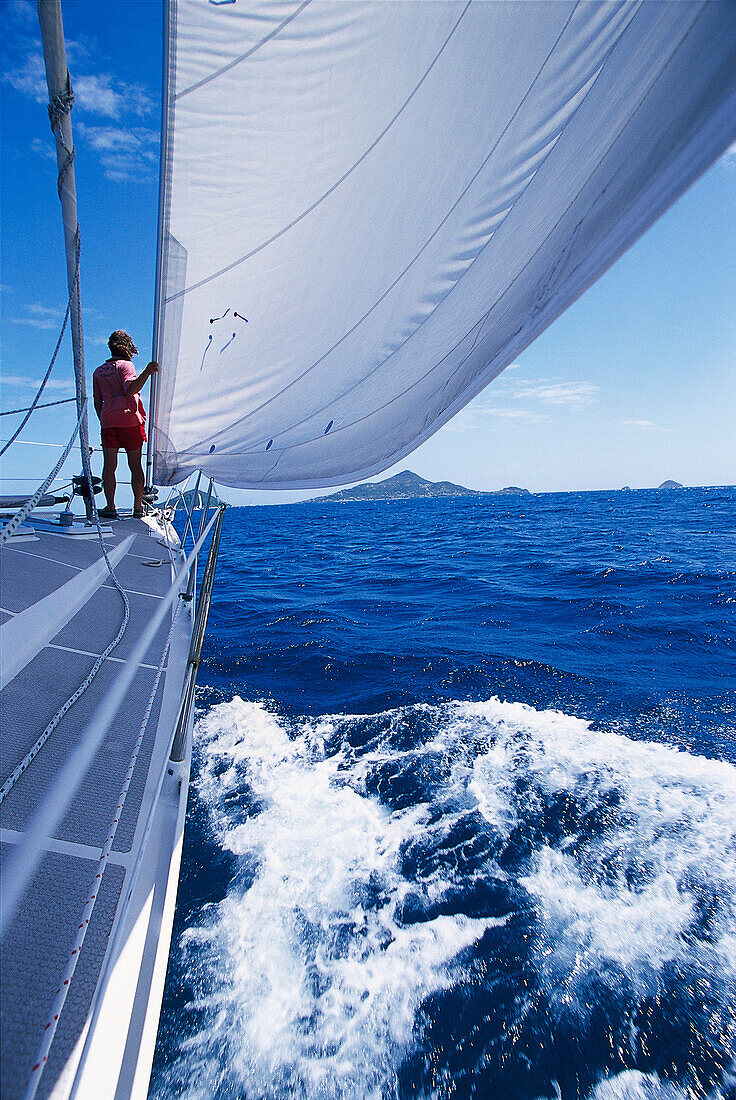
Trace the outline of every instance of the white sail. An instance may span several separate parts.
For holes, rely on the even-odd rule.
[[[170,0],[158,322],[159,378],[154,442],[156,482],[177,482],[196,468],[233,487],[317,487],[377,474],[420,444],[482,389],[616,258],[726,146],[736,133],[736,4],[689,2],[381,2]]]

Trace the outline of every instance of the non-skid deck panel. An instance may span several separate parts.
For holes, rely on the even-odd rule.
[[[3,784],[56,712],[85,678],[93,665],[95,659],[77,654],[64,654],[61,664],[59,651],[45,648],[8,683],[0,697],[0,779]],[[61,736],[67,742],[70,736],[59,726]],[[71,720],[71,710],[66,717]]]
[[[71,566],[78,570],[82,570],[97,561],[101,555],[98,538],[81,540],[77,538],[54,535],[39,530],[37,542],[22,545],[18,547],[10,546],[15,552],[38,562],[42,558]],[[105,537],[105,546],[108,552],[121,540]]]
[[[103,844],[126,773],[155,678],[155,671],[143,668],[138,670],[124,703],[81,784],[71,808],[54,833],[57,839],[98,846]],[[94,662],[92,658],[46,648],[4,689],[0,711],[2,778],[3,782],[32,745],[60,705],[84,678]],[[21,831],[27,827],[78,742],[80,734],[122,670],[120,665],[105,661],[86,693],[72,706],[3,803],[0,813],[3,827]],[[130,851],[147,776],[157,726],[164,683],[162,677],[118,828],[114,847],[118,852]]]
[[[44,558],[61,563],[66,563],[78,569],[84,569],[100,559],[101,551],[95,527],[89,530],[94,537],[81,539],[77,537],[64,535],[62,531],[54,532],[37,529],[38,541],[20,545],[16,547],[11,544],[8,548],[23,554],[27,557]],[[104,544],[108,553],[117,545],[131,534],[137,535],[131,549],[137,555],[159,558],[168,556],[164,547],[159,545],[147,526],[140,521],[115,522],[111,526],[111,532],[104,535]]]
[[[0,1092],[4,1100],[17,1100],[21,1097],[42,1037],[43,1028],[71,948],[81,912],[86,901],[95,871],[95,862],[48,852],[35,875],[21,911],[11,926],[3,946],[0,998],[3,1026],[0,1032]],[[125,875],[124,868],[109,864],[102,881],[76,972],[74,976],[38,1092],[39,1098],[48,1096],[71,1053],[85,1023],[99,975]],[[2,845],[3,864],[15,845]]]
[[[51,561],[43,560],[19,552],[11,548],[3,548],[1,590],[2,605],[8,610],[16,613],[24,610],[50,594],[77,575],[79,571],[67,565]]]
[[[1,1095],[12,1100],[22,1092],[95,870],[95,860],[64,854],[46,853],[3,946]],[[70,650],[44,648],[7,685],[0,700],[0,783],[5,779],[41,733],[52,716],[86,677],[96,659],[88,653],[101,653],[118,632],[123,613],[122,600],[105,575],[101,586],[52,641]],[[99,849],[106,836],[140,728],[171,621],[168,613],[145,659],[153,668],[138,669],[125,701],[54,836]],[[81,732],[122,671],[120,662],[106,661],[83,696],[72,707],[0,807],[3,826],[22,833],[49,792],[57,789],[60,772],[78,745]],[[108,865],[92,921],[38,1095],[49,1096],[84,1026],[115,914],[125,883],[125,867]],[[2,552],[3,609],[19,612],[49,594],[101,558],[99,542],[39,532],[39,538],[24,555],[7,546]],[[141,522],[129,520],[113,525],[114,537],[104,539],[108,551],[132,533],[137,536],[115,570],[121,582],[130,592],[131,617],[125,637],[112,655],[123,659],[130,653],[171,583],[171,567],[146,568],[142,561],[168,559],[168,552]],[[114,850],[130,852],[139,820],[153,749],[162,765],[166,744],[155,745],[165,678],[160,684],[117,831]]]
[[[144,560],[160,560],[160,555],[151,553],[149,559],[138,556],[138,550],[141,540],[136,539],[131,549],[136,551],[136,556],[131,557],[129,551],[115,567],[115,573],[119,583],[127,590],[149,592],[154,595],[165,595],[171,587],[172,579],[171,567],[167,560],[166,565],[151,567],[143,565]],[[112,586],[113,582],[108,574],[102,584],[107,587]]]
[[[124,611],[121,595],[114,588],[100,587],[80,610],[51,641],[56,644],[74,648],[80,648],[98,654],[103,652],[117,633],[122,622]],[[158,607],[159,602],[136,592],[129,592],[130,618],[125,634],[113,652],[116,657],[125,658],[130,655]],[[170,627],[170,617],[167,613],[144,659],[144,663],[157,665]]]

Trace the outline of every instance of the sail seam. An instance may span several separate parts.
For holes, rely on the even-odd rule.
[[[489,308],[485,313],[445,354],[423,377],[404,389],[382,405],[373,410],[364,416],[358,418],[346,424],[336,427],[332,434],[335,435],[369,419],[382,411],[402,398],[418,385],[426,380],[430,374],[439,368],[445,361],[479,325],[485,324],[493,310],[497,307],[502,300],[524,273],[528,266],[532,263],[536,256],[541,250],[582,193],[583,188],[581,188],[566,207],[548,233],[535,252],[527,261],[514,278],[505,289],[503,293]],[[660,68],[650,84],[646,92],[637,105],[632,111],[620,128],[614,140],[596,164],[591,175],[599,168],[606,156],[608,156],[617,143],[622,135],[638,112],[642,109],[644,103],[654,87],[668,67],[702,15],[703,9],[702,6],[687,29],[676,44],[667,60]],[[354,389],[361,385],[377,370],[384,366],[401,348],[397,348],[372,371],[352,387],[339,396],[343,398]],[[614,44],[604,60],[601,71],[611,54],[620,42],[620,37]],[[321,437],[316,436],[295,446],[302,446],[308,443],[314,442]],[[227,452],[230,454],[257,454],[257,451],[245,451],[243,452]],[[299,425],[295,424],[284,430],[292,430]],[[230,430],[243,421],[239,421],[228,430]],[[314,415],[325,409],[315,411]],[[258,412],[262,406],[253,411]],[[292,449],[294,447],[288,447],[283,450]],[[627,31],[632,24],[628,24]],[[415,334],[416,330],[408,339]],[[197,443],[195,446],[202,445]],[[445,420],[450,418],[446,416]],[[249,416],[254,414],[248,413]],[[415,446],[414,442],[411,447]],[[493,362],[493,358],[489,363]],[[282,393],[286,391],[279,391]]]
[[[468,0],[464,8],[436,55],[410,94],[382,131],[354,163],[317,199],[289,223],[269,238],[244,255],[217,271],[165,299],[167,303],[202,287],[250,259],[288,232],[311,213],[335,191],[363,162],[377,146],[408,106],[428,77],[446,48],[473,1]]]
[[[335,429],[334,434],[349,429],[379,413],[402,398],[419,384],[424,381],[452,354],[477,326],[485,324],[491,313],[520,278],[577,200],[582,192],[582,187],[559,217],[545,239],[497,300],[476,323],[421,379],[413,383],[391,399],[369,413]],[[697,14],[674,48],[669,57],[650,84],[645,94],[619,130],[617,135],[607,151],[601,157],[593,171],[597,171],[605,158],[615,146],[635,116],[641,109],[646,99],[679,50],[701,16],[703,11],[702,6]],[[378,366],[382,366],[397,352],[393,353]],[[492,363],[497,356],[488,363]]]
[[[218,70],[178,93],[172,97],[175,101],[216,79],[250,57],[262,46],[275,37],[305,9],[310,4],[312,0],[304,0],[304,2],[272,31],[247,51]]]
[[[539,68],[534,78],[529,85],[523,97],[517,105],[491,149],[463,190],[419,250],[388,287],[363,315],[317,360],[291,381],[276,394],[269,398],[226,429],[228,433],[239,425],[245,423],[250,417],[254,416],[282,396],[301,381],[331,354],[338,347],[356,331],[377,307],[391,292],[407,273],[433,240],[468,192],[493,155],[528,98],[565,33],[579,5],[578,0]],[[339,396],[344,397],[356,387],[360,385],[386,362],[390,355],[375,367],[371,372]],[[292,430],[304,422],[303,420],[291,425],[276,435]],[[610,54],[610,50],[599,68],[599,74]],[[406,340],[414,336],[421,326],[417,326]],[[391,355],[395,354],[401,348],[395,348]],[[323,406],[318,412],[324,411],[328,406]],[[203,440],[194,446],[204,445]],[[484,249],[481,250],[474,259],[478,258]],[[524,194],[525,188],[519,196],[516,201]],[[431,313],[422,324],[432,316]],[[212,440],[219,438],[213,435]],[[446,300],[446,294],[441,301]]]

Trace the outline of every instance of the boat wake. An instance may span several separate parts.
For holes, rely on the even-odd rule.
[[[370,716],[329,716],[296,724],[238,697],[211,708],[199,722],[197,797],[205,804],[213,843],[232,854],[234,871],[221,900],[205,905],[182,937],[178,966],[195,993],[182,1040],[155,1088],[160,1097],[334,1098],[498,1097],[504,1100],[565,1097],[619,1100],[731,1096],[736,1085],[736,767],[597,729],[565,714],[497,701],[409,707]]]

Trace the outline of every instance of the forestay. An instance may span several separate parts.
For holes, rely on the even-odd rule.
[[[155,427],[155,472],[158,483],[178,482],[198,467],[225,485],[304,488],[342,483],[378,473],[425,440],[484,387],[614,260],[727,145],[736,131],[736,3],[376,2],[169,0],[157,353],[162,358]]]

